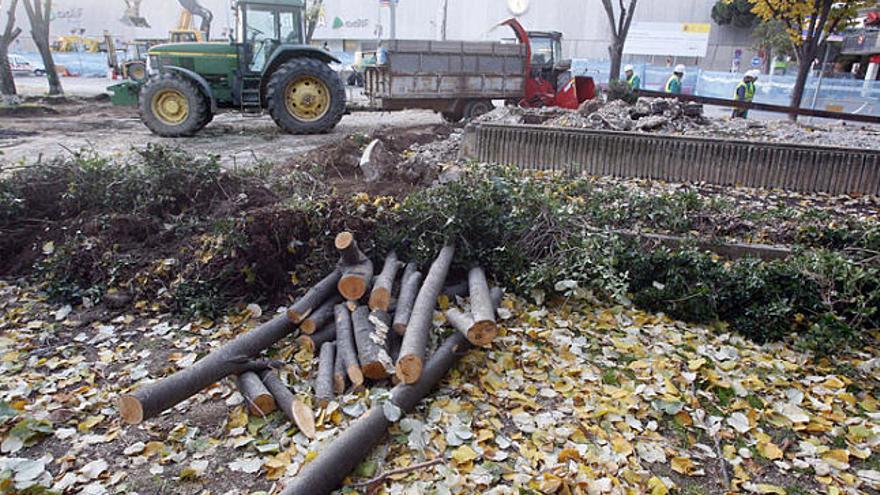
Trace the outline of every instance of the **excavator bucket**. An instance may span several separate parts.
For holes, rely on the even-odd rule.
[[[146,18],[140,15],[140,8],[141,0],[124,0],[126,7],[121,20],[124,24],[135,27],[143,28],[147,28],[151,27]]]

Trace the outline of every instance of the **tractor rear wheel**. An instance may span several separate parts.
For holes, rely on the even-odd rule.
[[[316,59],[298,58],[287,62],[277,69],[269,81],[267,95],[269,111],[276,124],[287,132],[293,134],[316,134],[330,132],[339,122],[346,109],[346,98],[344,85],[338,75],[326,64]]]
[[[142,121],[153,133],[165,137],[178,137],[191,136],[204,127],[210,120],[210,107],[206,98],[196,84],[180,76],[168,73],[150,81],[145,85],[140,94],[139,111]]]

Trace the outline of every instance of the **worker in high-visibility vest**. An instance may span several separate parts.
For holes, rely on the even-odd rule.
[[[626,81],[632,91],[640,90],[641,82],[640,77],[634,73],[634,65],[626,65],[624,68],[624,74],[626,78]]]
[[[680,64],[675,67],[672,75],[668,80],[665,88],[665,92],[671,94],[682,94],[682,82],[684,75],[685,69],[685,65]]]
[[[761,73],[757,70],[749,70],[745,75],[743,79],[736,88],[734,95],[734,100],[737,101],[752,102],[756,92],[756,87],[755,83]],[[748,109],[734,108],[732,118],[747,118],[748,114]]]

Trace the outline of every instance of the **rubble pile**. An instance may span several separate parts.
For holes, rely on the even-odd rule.
[[[403,153],[404,160],[397,165],[397,175],[412,183],[429,183],[439,176],[448,168],[452,166],[458,161],[459,151],[464,134],[462,129],[457,129],[447,138],[423,144],[414,144]]]
[[[803,124],[782,120],[762,121],[739,119],[712,119],[708,126],[697,129],[690,129],[685,135],[723,139],[798,144],[852,148],[880,149],[880,130],[857,123]]]

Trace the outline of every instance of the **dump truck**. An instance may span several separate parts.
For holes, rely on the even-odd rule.
[[[562,34],[558,32],[527,32],[515,18],[500,23],[512,28],[516,36],[515,43],[493,42],[395,40],[377,42],[365,47],[365,93],[372,106],[385,110],[428,109],[438,112],[450,123],[473,118],[494,109],[493,100],[503,100],[507,103],[528,107],[556,106],[566,108],[576,108],[584,101],[595,97],[595,84],[590,77],[571,77],[571,60],[563,60],[561,46]]]
[[[154,46],[148,52],[148,77],[144,82],[130,81],[108,88],[114,93],[113,102],[119,104],[137,102],[142,121],[153,133],[168,137],[191,136],[208,124],[219,111],[237,111],[257,114],[266,109],[278,126],[291,134],[311,134],[328,132],[335,128],[347,108],[344,84],[329,64],[341,62],[326,51],[304,44],[304,0],[240,0],[235,2],[236,28],[234,39],[226,43],[171,43]]]

